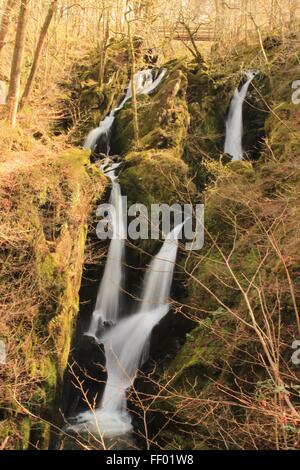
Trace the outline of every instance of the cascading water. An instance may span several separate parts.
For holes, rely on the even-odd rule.
[[[99,126],[91,131],[88,135],[84,143],[84,147],[89,149],[94,150],[97,143],[99,139],[103,136],[105,141],[106,147],[106,154],[110,154],[110,146],[109,144],[112,126],[115,118],[114,111],[102,121],[100,122]]]
[[[112,213],[112,239],[110,244],[104,272],[97,296],[96,305],[92,317],[89,329],[86,335],[96,337],[99,326],[106,324],[104,323],[116,324],[118,317],[122,279],[122,268],[125,244],[126,235],[120,185],[115,181],[116,177],[115,172],[118,164],[111,166],[111,170],[105,173],[109,176],[112,182],[112,189],[110,199],[110,203],[114,209]]]
[[[89,329],[86,333],[87,336],[97,337],[98,328],[106,323],[115,324],[118,318],[122,277],[122,264],[126,235],[126,229],[124,225],[124,217],[122,203],[120,186],[116,181],[117,177],[115,171],[119,164],[114,164],[107,170],[105,169],[111,165],[109,158],[107,158],[102,167],[112,182],[112,188],[110,202],[114,209],[114,213],[112,218],[113,236],[110,245],[106,264],[102,280],[98,291],[96,303]],[[132,81],[128,86],[126,95],[120,105],[116,108],[100,123],[99,127],[91,131],[86,140],[84,146],[93,150],[95,147],[99,138],[104,135],[106,139],[107,147],[107,154],[109,154],[111,130],[115,117],[116,112],[122,109],[126,103],[132,96]],[[147,94],[154,90],[160,83],[166,74],[167,69],[162,69],[156,79],[154,79],[152,68],[138,72],[134,77],[137,94]]]
[[[182,228],[183,224],[180,224],[168,235],[160,251],[152,261],[149,269],[146,275],[142,297],[142,303],[140,311],[143,313],[163,305],[166,303],[166,292],[170,292],[173,277],[174,263],[174,258],[176,257],[177,249],[177,243],[178,237]]]
[[[243,148],[242,144],[243,132],[243,104],[246,98],[247,94],[250,84],[258,72],[254,71],[246,71],[247,80],[240,90],[237,88],[235,91],[234,96],[231,102],[228,117],[226,123],[226,136],[224,149],[224,153],[232,156],[234,160],[243,160]]]
[[[161,249],[152,262],[146,275],[142,304],[138,312],[118,322],[118,317],[120,309],[120,293],[122,285],[122,263],[124,252],[125,229],[120,185],[116,182],[117,177],[115,171],[119,164],[112,165],[108,156],[102,167],[113,183],[110,201],[115,210],[112,216],[112,227],[113,235],[103,276],[98,292],[96,304],[89,329],[86,335],[91,336],[104,345],[107,374],[107,380],[100,406],[95,412],[87,411],[80,414],[76,417],[76,424],[70,427],[78,432],[88,431],[108,437],[123,435],[132,429],[131,419],[126,407],[126,391],[134,382],[138,369],[145,359],[150,336],[153,329],[168,312],[169,308],[168,299],[170,292],[178,247],[178,238],[182,225],[178,226],[168,235]],[[132,97],[132,82],[130,82],[126,95],[120,105],[111,112],[109,116],[102,121],[97,129],[92,130],[85,141],[85,146],[94,151],[99,139],[104,136],[107,146],[107,154],[109,154],[111,131],[116,112],[122,109],[127,101]],[[162,69],[155,80],[153,72],[150,68],[137,73],[134,77],[137,95],[151,93],[159,84],[165,76],[167,69]],[[103,333],[98,340],[100,326]]]
[[[93,150],[95,149],[96,145],[100,138],[104,138],[106,145],[106,153],[110,154],[110,140],[112,127],[115,119],[116,113],[121,110],[132,97],[132,81],[130,81],[125,98],[123,100],[118,107],[113,109],[109,115],[104,120],[100,122],[99,126],[90,132],[85,140],[84,147]],[[160,83],[164,77],[168,69],[162,69],[157,78],[154,80],[152,68],[138,72],[134,77],[136,90],[137,95],[150,94]]]
[[[178,237],[182,228],[183,224],[176,227],[169,235],[159,253],[152,261],[149,269],[146,274],[142,296],[142,302],[140,310],[143,313],[153,309],[158,309],[164,306],[166,302],[166,292],[170,292],[173,277],[174,263],[172,260],[176,258],[177,246],[174,242],[174,238],[178,239]],[[145,342],[142,359],[144,363],[148,359],[150,346],[150,337]],[[172,249],[174,253],[170,253]]]
[[[183,225],[179,225],[168,235],[161,249],[152,262],[146,275],[141,308],[139,312],[121,321],[102,336],[101,341],[104,345],[106,358],[106,366],[108,377],[100,407],[93,412],[89,411],[80,414],[77,418],[77,424],[72,428],[79,432],[86,431],[108,437],[120,436],[132,430],[131,419],[126,407],[126,391],[134,382],[138,368],[142,365],[145,358],[145,349],[153,329],[168,312],[169,307],[168,303],[178,248],[178,236]]]

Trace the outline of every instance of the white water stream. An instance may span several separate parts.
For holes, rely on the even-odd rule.
[[[111,213],[112,219],[112,226],[113,232],[108,252],[107,259],[101,283],[100,284],[97,296],[96,305],[92,317],[89,329],[86,335],[92,336],[96,338],[99,327],[105,323],[116,324],[120,305],[120,294],[122,287],[122,282],[123,274],[122,270],[124,254],[126,234],[126,230],[124,222],[124,216],[122,204],[121,189],[119,184],[115,181],[116,177],[115,170],[120,165],[116,164],[111,167],[111,170],[105,173],[109,176],[112,182],[112,187],[110,199],[110,203],[115,210]]]
[[[151,263],[145,278],[145,284],[143,292],[142,304],[139,312],[122,320],[101,337],[101,343],[104,344],[108,377],[100,407],[93,412],[87,411],[77,416],[77,423],[73,428],[79,432],[88,431],[95,434],[99,434],[107,438],[121,435],[128,432],[132,429],[131,418],[126,407],[126,390],[133,385],[138,370],[146,358],[145,350],[153,329],[168,312],[169,308],[169,298],[178,247],[178,235],[183,225],[179,224],[166,238],[162,247]]]
[[[224,149],[224,153],[225,153],[233,157],[233,160],[242,160],[244,152],[242,144],[243,132],[243,105],[247,95],[250,84],[258,72],[254,71],[246,71],[247,80],[240,90],[238,88],[235,90],[233,98],[231,102],[228,117],[226,123],[226,136]]]
[[[118,107],[114,108],[108,116],[104,120],[100,122],[98,127],[92,130],[88,135],[83,146],[92,150],[94,150],[98,140],[102,137],[105,139],[107,148],[107,154],[110,154],[110,146],[109,142],[110,140],[112,127],[115,119],[116,113],[121,110],[132,97],[132,81],[130,81],[127,90],[126,95]],[[152,69],[147,69],[138,72],[134,77],[136,90],[136,95],[150,94],[160,83],[168,70],[163,68],[155,80],[154,78]]]

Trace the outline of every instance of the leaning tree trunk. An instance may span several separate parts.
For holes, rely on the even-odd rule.
[[[40,34],[34,56],[33,62],[28,79],[26,83],[23,95],[20,104],[20,109],[22,109],[27,101],[30,94],[35,77],[37,71],[42,50],[46,39],[47,33],[53,17],[56,11],[57,7],[58,0],[53,0],[51,3],[43,25]]]
[[[225,13],[224,9],[224,5],[225,5],[223,0],[214,0],[215,10],[215,41],[218,41],[223,39],[224,27],[224,20],[225,22],[224,13]]]
[[[102,87],[104,82],[105,69],[107,53],[110,31],[110,11],[105,11],[105,6],[103,2],[102,10],[103,14],[102,15],[102,26],[103,24],[102,40],[100,56],[99,77],[99,86]]]
[[[136,149],[139,145],[139,127],[138,120],[137,101],[136,84],[135,80],[136,70],[136,65],[135,50],[132,35],[130,22],[128,22],[128,36],[129,44],[131,59],[131,72],[132,102],[133,124],[134,137],[135,147]]]
[[[0,27],[0,55],[1,53],[3,48],[5,44],[5,41],[11,19],[11,14],[17,2],[17,0],[8,0],[6,4],[6,6],[4,10]]]
[[[16,119],[17,113],[20,88],[21,71],[24,52],[25,44],[26,29],[29,10],[29,6],[30,0],[21,0],[15,43],[11,69],[9,88],[7,102],[8,116],[13,126],[16,124]]]

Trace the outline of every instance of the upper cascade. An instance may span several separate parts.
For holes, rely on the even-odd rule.
[[[115,118],[116,113],[121,110],[132,97],[132,79],[127,88],[126,96],[117,107],[113,109],[107,117],[99,123],[98,127],[90,131],[84,143],[84,147],[94,151],[97,143],[101,136],[103,137],[106,144],[106,154],[109,155],[110,151],[110,143],[111,131]],[[167,73],[167,69],[163,68],[155,79],[154,69],[148,69],[137,72],[134,77],[135,86],[137,95],[148,95],[157,88]]]

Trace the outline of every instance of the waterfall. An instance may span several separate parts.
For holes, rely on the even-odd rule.
[[[106,153],[110,154],[110,140],[112,127],[115,119],[116,113],[121,110],[132,97],[132,81],[130,81],[127,90],[126,95],[118,107],[114,108],[108,116],[104,120],[100,122],[98,127],[92,130],[88,135],[84,143],[84,147],[92,150],[95,150],[96,145],[100,138],[104,139],[106,146]],[[138,71],[134,78],[137,95],[150,94],[160,83],[164,77],[168,69],[162,69],[157,78],[155,80],[153,74],[153,69]]]
[[[114,209],[112,216],[112,237],[109,248],[104,273],[99,288],[95,307],[89,329],[86,335],[97,337],[97,332],[100,326],[106,323],[114,324],[117,322],[120,302],[120,294],[122,286],[122,268],[124,253],[126,235],[120,185],[115,181],[116,177],[115,171],[119,164],[114,164],[106,173],[110,178],[112,182],[112,189],[110,199],[110,203]]]
[[[69,427],[78,432],[87,431],[107,437],[118,436],[124,434],[132,429],[131,419],[126,406],[126,391],[134,382],[138,369],[145,359],[151,333],[155,325],[168,313],[169,307],[168,300],[170,292],[178,247],[178,235],[183,225],[178,226],[169,234],[160,250],[151,263],[145,278],[142,305],[138,312],[120,321],[118,318],[120,310],[120,294],[122,286],[122,264],[124,255],[126,230],[125,226],[120,186],[117,181],[116,170],[119,164],[111,164],[111,160],[107,157],[102,165],[102,169],[112,181],[112,187],[110,202],[114,209],[111,220],[113,236],[109,247],[108,254],[103,276],[98,291],[96,303],[87,335],[93,337],[104,345],[106,360],[107,380],[100,406],[94,412],[88,411],[79,414],[74,425]],[[116,113],[124,107],[126,103],[132,96],[132,82],[130,82],[127,89],[126,95],[117,108],[113,109],[109,115],[100,123],[98,127],[90,132],[84,144],[85,147],[94,150],[100,138],[104,139],[109,156],[111,132]],[[152,68],[138,72],[134,77],[137,95],[150,94],[160,83],[168,70],[163,68],[155,79]]]
[[[137,95],[147,95],[151,93],[159,85],[166,74],[167,69],[163,68],[155,80],[153,74],[153,69],[148,69],[137,72],[134,78],[135,82],[135,86]],[[123,108],[127,101],[132,98],[132,82],[131,80],[128,86],[126,95],[124,99],[116,110],[117,111]]]
[[[106,358],[106,365],[108,377],[100,407],[93,412],[89,411],[80,414],[77,418],[77,423],[72,428],[79,432],[86,431],[108,437],[119,436],[128,432],[132,429],[131,419],[126,407],[126,390],[133,385],[138,368],[142,365],[145,356],[144,351],[153,329],[168,312],[169,308],[168,302],[176,259],[178,247],[178,235],[183,225],[179,225],[168,236],[159,252],[153,260],[145,277],[145,283],[141,308],[137,313],[122,320],[101,337],[101,341],[104,345]]]
[[[166,305],[166,292],[170,293],[173,278],[174,264],[173,259],[176,259],[176,255],[178,247],[174,240],[178,240],[179,235],[182,228],[183,224],[179,224],[167,237],[159,253],[152,261],[149,269],[146,274],[142,296],[142,304],[140,310],[142,312],[146,312],[155,308],[159,308]],[[145,342],[142,358],[144,363],[149,357],[150,343],[150,337]]]
[[[246,98],[249,87],[257,72],[253,71],[246,72],[247,80],[240,90],[238,88],[235,90],[233,98],[231,102],[228,117],[226,123],[226,137],[225,142],[224,153],[232,156],[234,160],[243,160],[243,149],[242,145],[243,129],[243,104]]]
[[[100,327],[106,323],[115,324],[118,318],[122,278],[122,264],[123,260],[126,235],[120,185],[116,181],[117,177],[115,171],[120,164],[111,164],[109,157],[103,164],[102,169],[112,181],[112,189],[110,199],[110,203],[114,209],[114,215],[112,220],[113,234],[108,253],[107,261],[102,279],[99,288],[95,307],[89,329],[85,334],[97,338],[97,333]],[[104,136],[108,155],[110,150],[111,129],[114,121],[116,112],[122,109],[126,103],[132,96],[132,81],[128,86],[126,96],[118,107],[112,110],[110,114],[98,125],[100,126],[90,132],[84,144],[86,148],[94,149],[99,139]],[[157,78],[154,80],[153,69],[146,69],[138,72],[134,77],[137,94],[148,94],[154,90],[160,83],[166,74],[167,69],[162,69]]]
[[[173,275],[174,265],[174,258],[176,258],[177,249],[178,247],[176,242],[178,239],[183,224],[179,224],[166,238],[164,243],[160,251],[152,261],[149,269],[146,273],[142,298],[141,312],[146,312],[162,305],[166,304],[166,293],[170,292]]]
[[[84,147],[89,149],[94,150],[97,143],[100,138],[103,137],[105,141],[106,147],[106,154],[110,154],[110,146],[109,144],[112,126],[114,122],[115,118],[114,111],[112,111],[110,115],[106,117],[103,121],[100,122],[99,126],[91,131],[88,135],[84,143]]]

